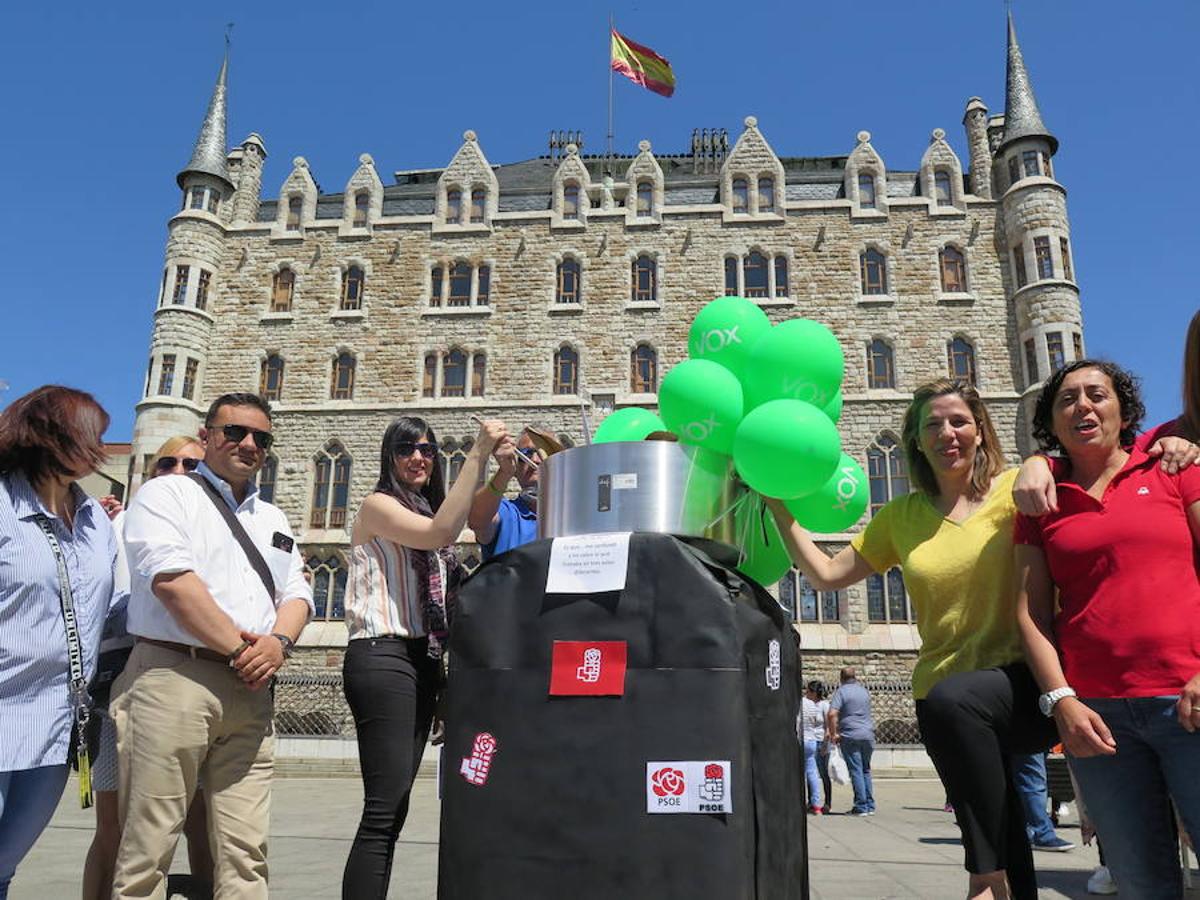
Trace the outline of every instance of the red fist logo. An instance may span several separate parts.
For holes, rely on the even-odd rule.
[[[685,781],[684,774],[681,770],[665,767],[655,772],[652,777],[652,788],[657,797],[664,797],[670,795],[679,796],[685,792]]]
[[[722,766],[718,764],[708,764],[705,768],[705,779],[718,779],[723,778],[724,771]]]

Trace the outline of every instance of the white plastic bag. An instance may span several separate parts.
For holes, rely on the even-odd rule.
[[[850,784],[850,777],[848,767],[838,745],[834,744],[830,747],[828,763],[828,768],[831,780],[835,783],[841,785],[845,785]]]

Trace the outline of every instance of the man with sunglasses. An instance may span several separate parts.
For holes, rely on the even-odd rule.
[[[312,611],[312,596],[287,518],[278,508],[258,498],[254,480],[273,441],[269,404],[256,394],[236,393],[221,395],[210,407],[201,436],[206,440],[204,460],[190,476],[153,479],[141,488],[128,510],[124,531],[132,581],[127,630],[137,638],[130,661],[114,686],[110,709],[117,731],[121,836],[113,885],[113,897],[165,897],[167,871],[199,776],[203,775],[215,861],[214,885],[216,896],[267,898],[266,856],[273,746],[271,679],[283,665]]]
[[[498,466],[494,475],[476,492],[468,518],[468,524],[474,533],[485,561],[508,550],[537,539],[537,510],[539,467],[545,455],[536,447],[526,429],[515,444],[510,441],[502,443],[493,453]],[[505,493],[514,475],[521,490],[515,499],[506,498]],[[550,430],[539,425],[535,427],[542,431]]]

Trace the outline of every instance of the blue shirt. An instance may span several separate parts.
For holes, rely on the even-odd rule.
[[[73,531],[48,511],[24,475],[14,471],[0,477],[0,724],[0,771],[13,771],[66,763],[73,712],[69,696],[69,668],[66,633],[62,615],[57,564],[49,542],[35,519],[38,513],[48,516],[64,554],[77,618],[83,654],[84,677],[90,680],[95,670],[101,633],[112,598],[117,551],[115,534],[103,509],[74,484],[75,512]]]
[[[537,514],[527,506],[522,498],[518,497],[515,501],[502,497],[497,513],[498,517],[495,534],[491,542],[480,547],[484,561],[511,549],[533,541],[537,539]]]
[[[835,693],[830,703],[831,708],[838,711],[838,733],[843,738],[855,740],[874,740],[874,725],[870,705],[870,698],[866,689],[856,681],[850,681],[842,684]]]

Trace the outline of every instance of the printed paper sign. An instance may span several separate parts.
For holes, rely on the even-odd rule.
[[[730,760],[703,760],[699,761],[669,761],[647,762],[646,779],[647,813],[733,813],[733,808]]]
[[[622,696],[624,692],[627,657],[627,644],[623,641],[554,641],[552,653],[552,664],[549,694],[553,696]]]
[[[628,563],[630,532],[582,535],[554,538],[550,556],[546,593],[593,593],[625,589]]]

